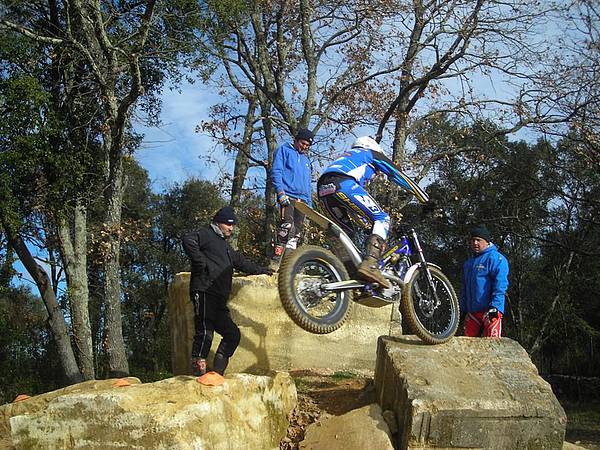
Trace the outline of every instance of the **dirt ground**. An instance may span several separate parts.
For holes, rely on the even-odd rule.
[[[361,376],[346,372],[320,373],[307,370],[289,372],[296,383],[298,395],[298,405],[292,413],[287,436],[280,442],[280,450],[298,450],[300,442],[304,439],[305,430],[310,424],[317,421],[323,414],[342,415],[354,409],[373,403],[375,399],[375,392],[372,378]],[[600,423],[596,423],[600,413],[600,405],[582,408],[564,404],[568,416],[567,433],[567,440],[589,450],[600,450]]]
[[[290,372],[296,384],[298,395],[298,404],[291,416],[287,437],[280,442],[280,450],[297,450],[300,443],[304,438],[305,429],[312,423],[316,421],[325,413],[332,415],[341,415],[354,409],[373,403],[375,399],[375,393],[372,378],[358,376],[345,372],[337,372],[330,374],[323,374],[305,370]]]

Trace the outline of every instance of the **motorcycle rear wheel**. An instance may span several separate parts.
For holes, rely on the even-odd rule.
[[[436,267],[428,265],[433,281],[433,286],[436,291],[439,304],[435,299],[427,278],[425,270],[421,267],[416,270],[403,288],[400,308],[409,330],[425,342],[429,344],[441,344],[453,337],[457,330],[460,318],[459,303],[455,292],[448,278]]]
[[[351,308],[352,294],[350,290],[334,292],[326,292],[321,290],[320,286],[325,283],[330,283],[349,279],[347,271],[341,261],[329,251],[321,247],[308,245],[300,247],[282,261],[279,269],[278,280],[278,288],[283,307],[294,322],[306,331],[316,334],[325,334],[330,333],[341,327],[346,320]]]

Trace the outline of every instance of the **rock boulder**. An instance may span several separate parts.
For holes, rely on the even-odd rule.
[[[181,376],[156,382],[119,387],[106,383],[102,389],[75,389],[62,395],[47,396],[48,402],[37,400],[37,407],[28,412],[10,416],[10,437],[16,449],[82,448],[89,449],[135,449],[139,450],[158,449],[184,450],[201,449],[278,449],[280,440],[287,434],[288,416],[295,406],[297,397],[294,383],[288,373],[276,373],[273,377],[242,374],[227,375],[222,386],[212,387],[200,385],[194,377]],[[28,402],[36,402],[36,396],[15,404],[2,406],[5,413],[15,405],[25,409]]]
[[[356,450],[393,450],[390,431],[382,415],[381,408],[376,404],[372,404],[351,411],[340,416],[327,416],[312,424],[307,428],[304,439],[298,447],[302,450],[329,450],[333,449]]]
[[[561,449],[565,435],[566,415],[547,382],[541,378],[525,350],[516,342],[508,338],[492,339],[457,337],[442,345],[424,345],[415,337],[405,336],[401,338],[383,337],[379,339],[375,381],[378,402],[384,411],[390,410],[395,413],[399,429],[397,448],[403,449],[444,448],[527,449]]]
[[[349,319],[341,328],[329,334],[317,335],[303,330],[292,321],[284,310],[278,295],[276,276],[259,275],[234,277],[232,294],[228,304],[234,320],[241,329],[241,342],[229,366],[230,370],[251,373],[262,373],[269,370],[324,369],[336,371],[344,370],[371,375],[374,371],[378,336],[400,333],[399,324],[390,322],[392,306],[376,308],[353,304]],[[168,315],[172,347],[172,361],[173,373],[177,375],[190,373],[191,346],[194,333],[193,308],[189,298],[189,273],[184,272],[176,275],[169,289]],[[216,333],[212,348],[216,349],[220,338]]]

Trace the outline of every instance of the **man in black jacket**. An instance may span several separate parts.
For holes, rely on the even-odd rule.
[[[184,234],[182,239],[183,247],[191,262],[190,298],[194,305],[195,323],[195,333],[192,349],[192,370],[197,377],[206,373],[206,359],[210,350],[214,331],[223,337],[214,356],[213,369],[222,375],[227,367],[230,358],[238,347],[241,337],[239,328],[232,320],[227,304],[231,289],[234,269],[250,274],[274,274],[271,269],[253,263],[231,248],[227,241],[232,234],[236,219],[233,209],[227,206],[220,209],[215,215],[210,226]]]

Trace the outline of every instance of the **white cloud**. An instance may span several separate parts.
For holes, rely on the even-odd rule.
[[[152,181],[154,190],[159,191],[176,182],[181,182],[191,177],[197,177],[214,181],[219,175],[214,167],[207,163],[199,157],[215,149],[215,144],[208,136],[195,132],[196,126],[203,120],[207,120],[209,108],[221,99],[208,88],[200,83],[194,84],[183,82],[180,88],[180,92],[165,90],[161,116],[162,124],[159,128],[137,127],[137,130],[145,135],[142,145],[135,155],[139,163],[147,170]]]

